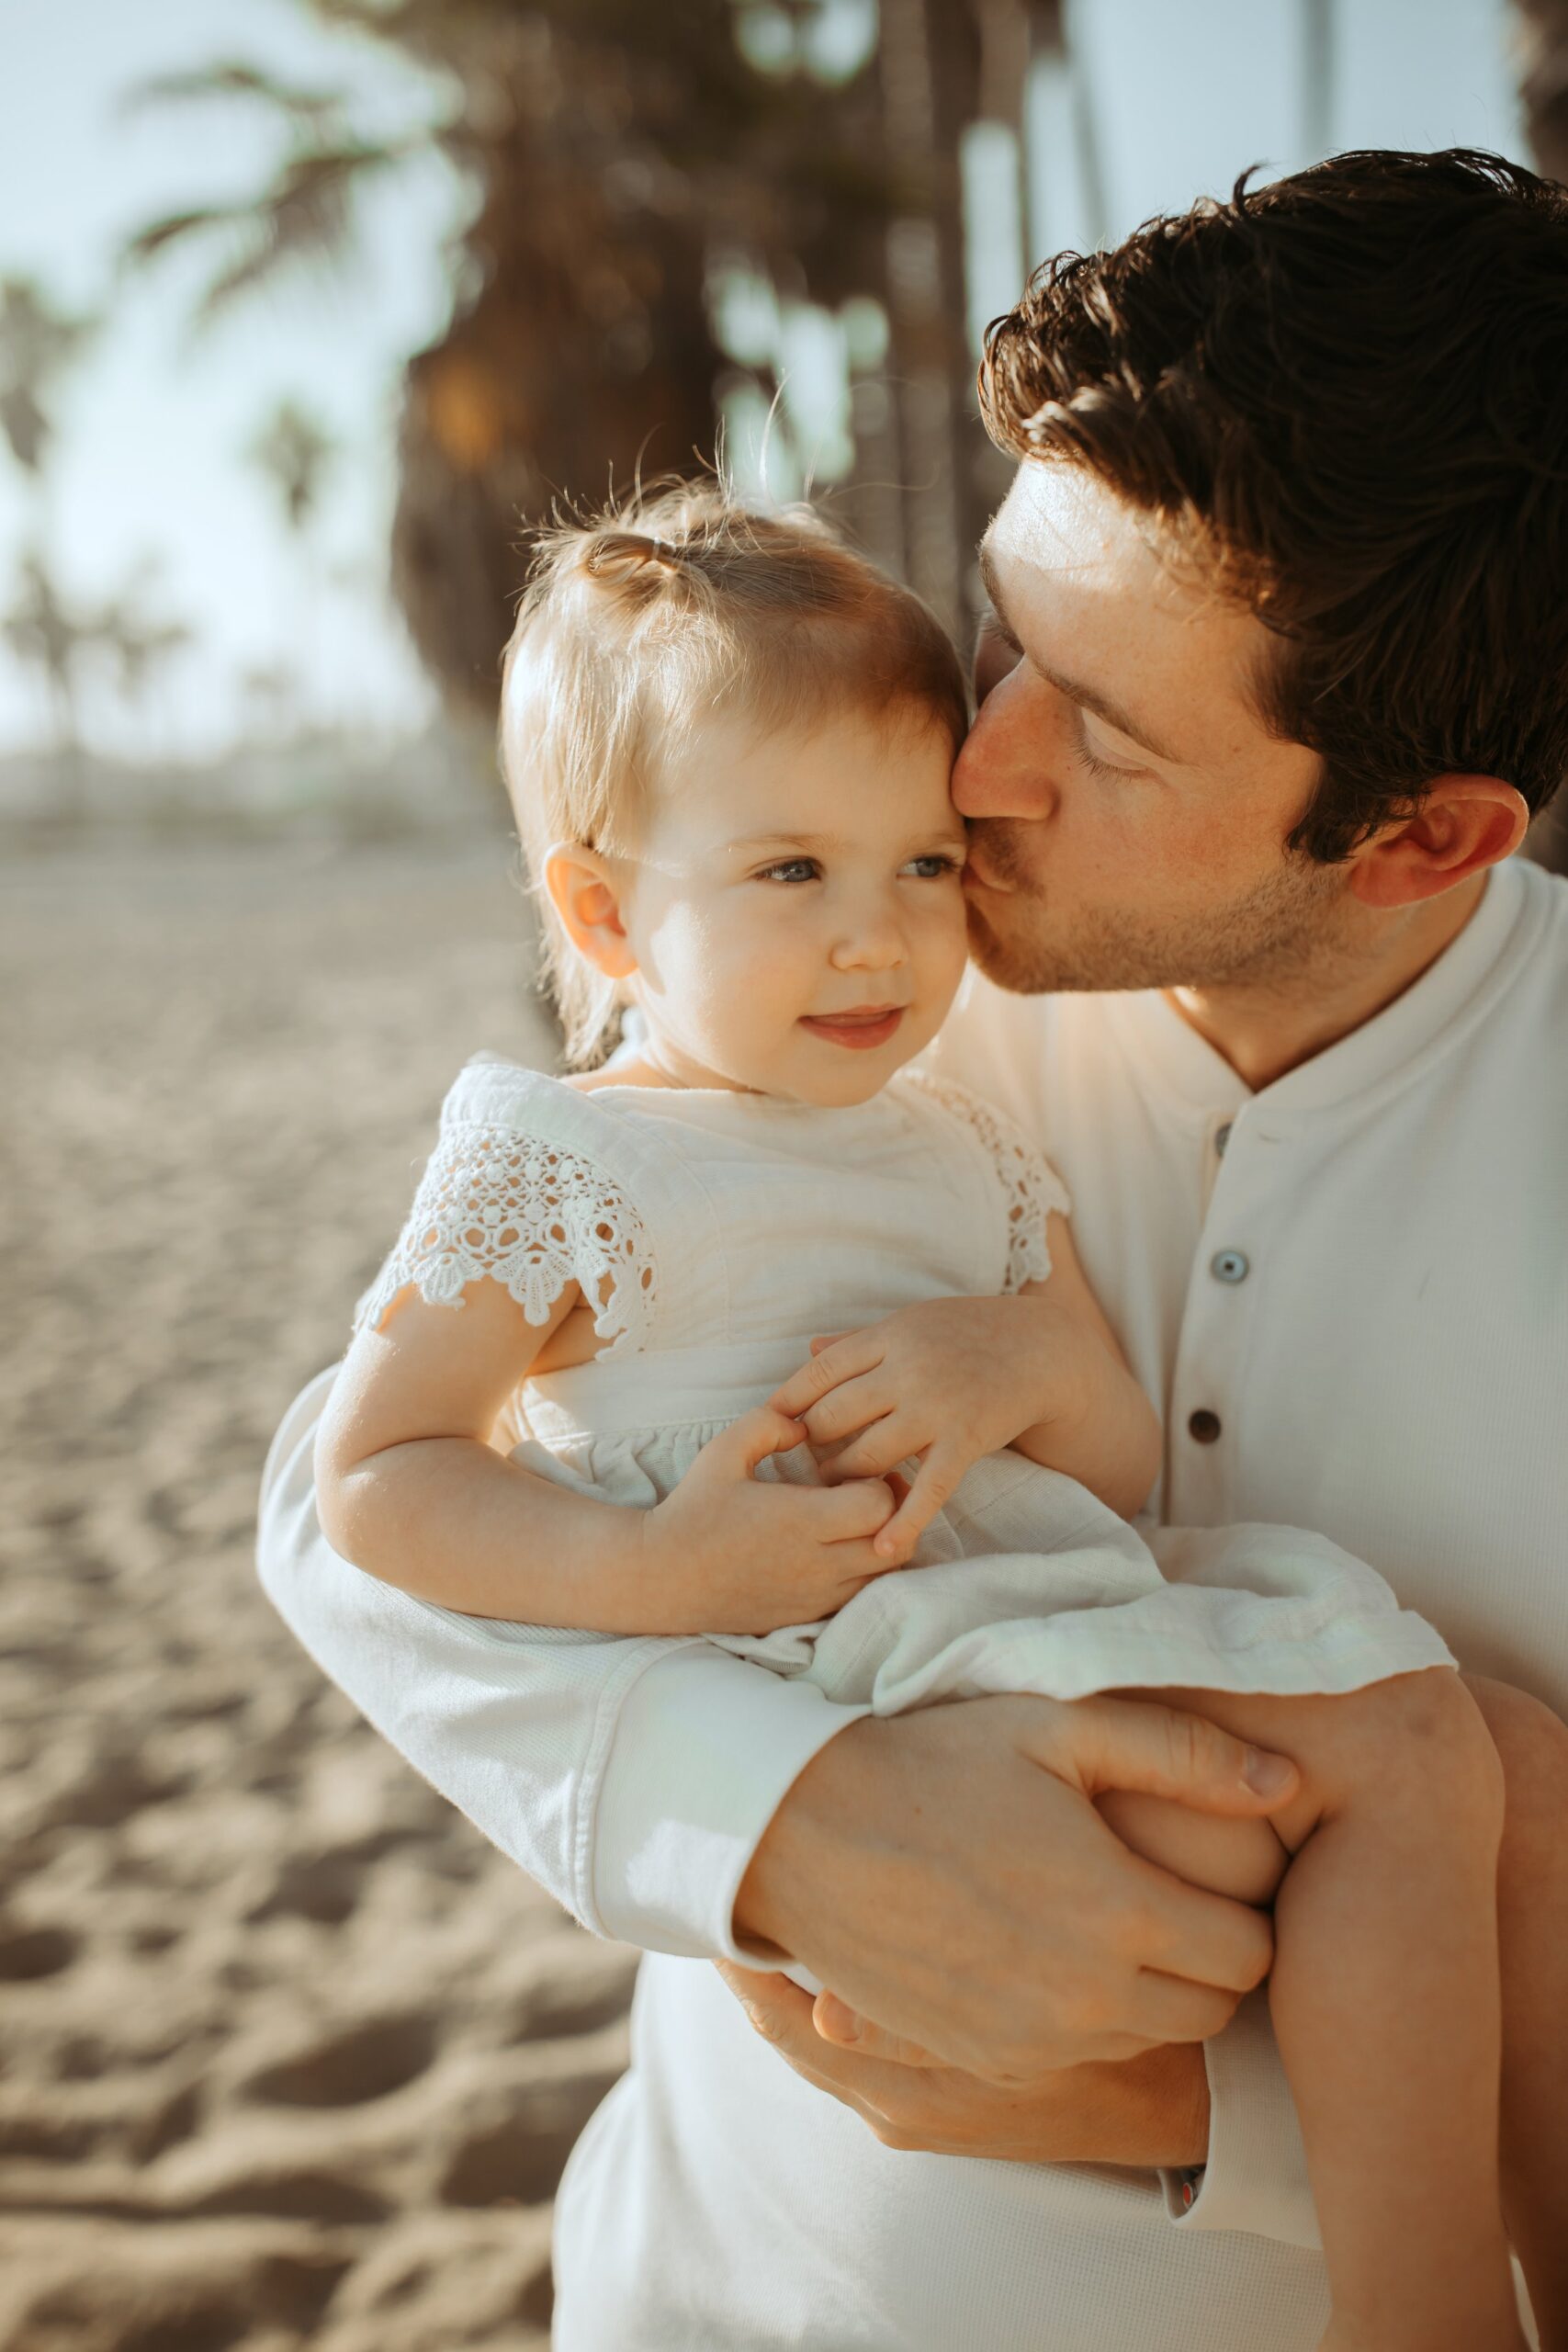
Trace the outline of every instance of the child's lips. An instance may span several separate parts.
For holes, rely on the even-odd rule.
[[[855,1050],[867,1050],[890,1041],[901,1022],[906,1006],[859,1007],[833,1015],[802,1016],[800,1025],[828,1041]]]

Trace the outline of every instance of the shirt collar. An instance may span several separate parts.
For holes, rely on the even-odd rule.
[[[1114,998],[1112,1018],[1127,1049],[1149,1081],[1191,1118],[1231,1115],[1251,1100],[1285,1114],[1326,1110],[1411,1075],[1428,1056],[1445,1050],[1483,1011],[1510,976],[1517,956],[1517,933],[1534,873],[1515,858],[1490,870],[1482,898],[1465,927],[1418,978],[1380,1013],[1255,1095],[1239,1076],[1158,990]]]

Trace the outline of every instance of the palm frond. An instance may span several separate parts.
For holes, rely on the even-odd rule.
[[[0,430],[18,464],[28,473],[39,472],[48,438],[48,422],[41,406],[30,386],[19,383],[0,389]]]
[[[210,66],[148,77],[123,94],[118,111],[128,116],[153,107],[218,99],[246,98],[255,100],[300,129],[318,130],[343,118],[346,101],[341,91],[291,84],[239,61],[221,61]]]
[[[135,233],[122,249],[118,258],[121,269],[145,264],[170,246],[213,231],[233,227],[245,218],[252,208],[242,203],[193,208],[168,215]]]
[[[425,143],[416,135],[381,143],[347,143],[295,155],[281,167],[270,186],[250,201],[196,208],[170,216],[138,232],[124,248],[121,266],[142,266],[178,243],[227,232],[233,254],[210,282],[196,306],[195,323],[209,326],[241,296],[255,288],[277,269],[302,263],[341,261],[352,224],[352,196],[360,180],[397,165]]]

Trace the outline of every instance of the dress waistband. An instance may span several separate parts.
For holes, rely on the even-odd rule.
[[[781,1340],[729,1343],[606,1358],[544,1374],[525,1382],[521,1400],[529,1430],[539,1439],[661,1428],[687,1422],[728,1422],[765,1399],[809,1356],[808,1340],[792,1338]]]

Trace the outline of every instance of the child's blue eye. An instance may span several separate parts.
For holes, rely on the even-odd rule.
[[[931,879],[955,873],[960,870],[960,861],[950,855],[940,854],[931,854],[910,860],[904,870],[913,874],[917,878]]]
[[[780,862],[760,870],[755,878],[795,883],[813,880],[818,877],[818,866],[814,860],[798,858]]]

